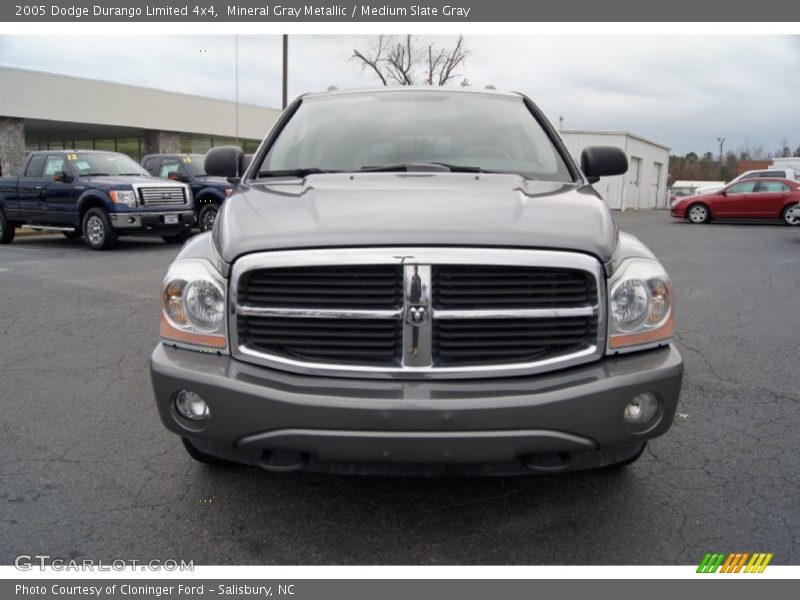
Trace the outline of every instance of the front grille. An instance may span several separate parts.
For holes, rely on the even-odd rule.
[[[395,265],[354,265],[334,268],[326,267],[310,267],[263,269],[249,272],[240,280],[238,292],[240,302],[251,306],[268,307],[369,308],[383,308],[400,307],[402,303],[402,268]]]
[[[433,351],[440,364],[449,366],[485,364],[492,361],[511,363],[530,362],[577,351],[592,343],[596,337],[597,317],[573,317],[569,318],[535,319],[486,319],[464,320],[459,319],[435,320],[433,331]]]
[[[379,320],[304,318],[246,317],[238,319],[239,339],[244,339],[253,348],[303,361],[332,361],[342,364],[400,364],[399,321],[395,319]]]
[[[186,203],[185,188],[176,186],[166,187],[143,186],[138,188],[139,200],[143,206],[170,205],[181,205]]]
[[[316,374],[375,377],[481,377],[542,372],[597,360],[605,351],[605,287],[601,265],[594,259],[577,253],[492,249],[380,248],[273,252],[246,256],[234,264],[231,282],[234,300],[231,321],[231,348],[236,358],[272,367]]]
[[[434,308],[534,308],[571,307],[595,304],[597,300],[596,281],[591,273],[575,269],[562,269],[492,265],[439,265],[432,268]]]

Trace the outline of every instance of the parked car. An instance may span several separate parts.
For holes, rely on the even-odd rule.
[[[69,239],[83,238],[92,250],[104,250],[114,247],[119,236],[131,234],[153,234],[161,236],[167,243],[182,243],[189,237],[193,219],[191,191],[187,185],[153,178],[132,159],[122,153],[78,150],[55,150],[30,152],[23,167],[21,176],[0,178],[0,243],[11,243],[17,227],[60,231]]]
[[[226,197],[232,193],[233,185],[224,178],[210,177],[204,170],[204,155],[198,154],[153,154],[145,156],[142,160],[142,165],[151,175],[183,182],[189,185],[192,191],[196,216],[196,223],[202,232],[211,230],[219,210]]]
[[[333,92],[302,96],[286,109],[246,171],[240,148],[213,148],[205,158],[206,173],[244,180],[223,206],[213,232],[193,237],[170,266],[162,287],[161,340],[151,356],[151,376],[157,406],[164,425],[182,438],[187,452],[200,462],[241,462],[273,471],[303,469],[345,473],[504,474],[560,471],[634,462],[649,440],[666,432],[672,424],[682,380],[682,359],[672,343],[674,327],[670,278],[641,241],[617,230],[611,211],[590,182],[627,171],[626,155],[616,147],[585,148],[579,169],[545,115],[525,96],[510,93],[432,88],[383,88],[371,91]]]
[[[753,170],[744,172],[729,182],[729,184],[748,179],[763,178],[777,178],[786,179],[794,181],[798,180],[797,172],[792,168],[769,168],[767,169]]]
[[[670,208],[671,216],[680,219],[687,219],[693,223],[706,223],[713,219],[779,219],[786,224],[793,225],[799,224],[791,209],[800,202],[800,184],[793,180],[773,178],[749,179],[729,184],[717,192],[701,195],[685,197],[672,204]]]

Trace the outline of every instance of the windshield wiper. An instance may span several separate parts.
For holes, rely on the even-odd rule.
[[[332,173],[336,171],[329,171],[314,167],[310,167],[308,168],[290,169],[282,170],[262,171],[258,173],[258,178],[281,177],[306,177],[307,175]]]
[[[473,173],[480,173],[485,172],[481,168],[473,166],[456,165],[439,162],[434,162],[410,163],[397,163],[382,165],[373,165],[361,167],[359,172],[450,172]]]

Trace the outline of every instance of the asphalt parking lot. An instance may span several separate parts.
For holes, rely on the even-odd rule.
[[[800,282],[800,229],[776,225],[716,224],[697,226],[675,222],[665,212],[617,213],[619,227],[641,237],[660,258],[672,276],[677,305],[679,344],[687,365],[679,414],[670,433],[650,444],[643,458],[626,470],[496,479],[399,479],[297,474],[274,475],[250,468],[212,469],[193,462],[157,419],[146,364],[158,336],[159,283],[177,248],[150,239],[123,240],[116,251],[99,253],[58,236],[26,237],[0,248],[0,409],[0,564],[11,564],[17,554],[43,553],[62,558],[191,559],[200,564],[697,564],[707,551],[774,552],[773,564],[800,564],[797,516],[800,512],[800,396],[797,379],[800,338],[796,304]]]

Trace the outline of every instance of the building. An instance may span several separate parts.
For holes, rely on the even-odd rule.
[[[7,176],[18,175],[26,153],[32,150],[65,148],[111,150],[122,152],[139,161],[142,156],[150,153],[205,152],[214,145],[237,144],[252,153],[274,123],[281,111],[276,109],[232,102],[192,95],[55,74],[4,67],[0,67],[0,174]]]
[[[664,208],[668,208],[667,182],[670,148],[632,133],[617,131],[561,130],[560,134],[571,154],[579,162],[582,151],[587,147],[597,145],[618,147],[625,152],[629,165],[627,173],[621,176],[605,177],[594,185],[598,192],[604,197],[611,208],[619,210]]]

